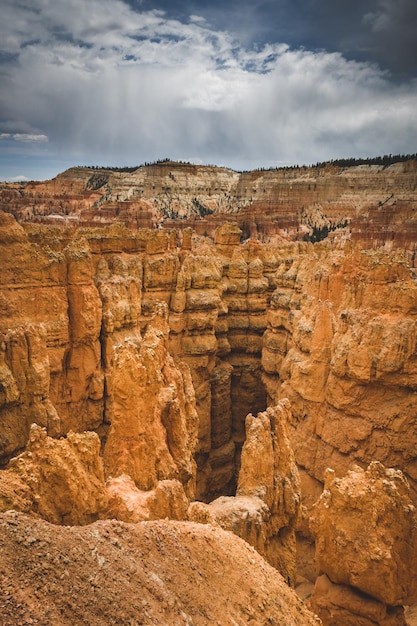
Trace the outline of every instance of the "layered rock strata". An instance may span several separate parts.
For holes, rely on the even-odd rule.
[[[149,520],[164,514],[181,519],[194,497],[207,503],[222,496],[252,498],[253,494],[239,494],[241,453],[245,459],[246,415],[262,413],[288,397],[292,408],[288,416],[289,438],[299,468],[305,516],[301,529],[308,543],[312,541],[307,522],[310,508],[321,492],[327,466],[343,477],[355,462],[365,468],[372,459],[403,471],[410,483],[411,499],[416,502],[416,443],[413,437],[415,416],[417,291],[408,250],[364,250],[348,241],[296,242],[277,245],[251,240],[241,243],[241,231],[236,224],[223,224],[212,239],[184,230],[129,230],[117,224],[105,229],[76,229],[18,225],[10,215],[0,214],[0,336],[0,437],[2,466],[26,448],[32,423],[38,424],[53,438],[90,430],[99,435],[109,508],[126,521]]]
[[[347,246],[342,250],[329,250],[316,244],[313,251],[299,248],[285,260],[277,273],[278,288],[272,296],[263,348],[264,381],[272,402],[283,396],[290,398],[293,409],[293,440],[297,461],[310,477],[322,482],[325,468],[332,465],[339,475],[345,474],[353,460],[364,463],[376,458],[387,465],[402,468],[406,473],[414,490],[414,455],[413,422],[416,409],[414,392],[416,359],[415,329],[416,319],[416,283],[407,266],[406,259],[400,255],[390,255],[379,251],[369,252]]]
[[[297,167],[238,173],[224,168],[167,162],[139,167],[135,170],[117,171],[95,168],[71,168],[50,181],[0,185],[0,209],[13,213],[18,219],[56,224],[64,227],[68,225],[90,227],[100,224],[124,223],[132,229],[160,226],[183,228],[190,226],[200,234],[213,236],[217,227],[226,221],[237,221],[246,238],[252,237],[267,241],[310,239],[316,241],[325,237],[342,240],[351,239],[368,248],[382,245],[388,248],[410,249],[410,261],[414,264],[417,229],[416,213],[417,161],[411,159],[392,163],[392,158],[384,164],[341,165],[329,163],[314,167]]]
[[[187,413],[185,402],[192,392],[183,363],[189,367],[198,415],[198,498],[208,499],[235,492],[240,449],[245,437],[244,420],[249,411],[256,413],[288,396],[292,404],[291,438],[303,480],[316,481],[318,493],[327,465],[344,474],[352,461],[365,464],[374,458],[405,471],[413,490],[416,477],[413,432],[416,359],[415,343],[416,285],[405,256],[379,251],[363,251],[347,243],[344,247],[305,243],[272,246],[255,242],[239,243],[239,230],[232,226],[219,229],[214,246],[209,240],[162,231],[139,231],[135,234],[115,226],[108,230],[64,231],[30,226],[25,230],[3,213],[1,233],[1,306],[0,311],[1,353],[1,455],[4,462],[26,445],[31,422],[44,426],[53,437],[71,431],[96,430],[104,443],[112,426],[110,441],[115,437],[117,415],[123,408],[122,390],[125,383],[119,361],[130,363],[130,350],[139,364],[147,355],[139,355],[142,338],[159,301],[167,305],[146,351],[153,354],[152,341],[158,343],[155,371],[172,357],[187,390],[179,403]],[[178,393],[178,378],[172,378],[168,363],[162,376],[165,389],[158,404],[163,415],[162,403],[170,404],[171,384]],[[149,384],[138,379],[129,386]]]
[[[29,433],[29,440],[24,452],[11,459],[6,469],[0,472],[0,510],[14,509],[35,514],[53,523],[86,524],[99,518],[113,517],[126,521],[135,521],[164,518],[186,519],[189,502],[195,497],[196,467],[194,459],[198,426],[194,392],[188,367],[182,363],[176,364],[167,351],[166,305],[160,305],[159,310],[143,336],[124,337],[121,343],[112,345],[111,371],[106,374],[111,384],[111,426],[101,441],[95,432],[66,433],[64,438],[56,439],[47,436],[46,429],[33,424]]]
[[[245,439],[241,431],[247,408],[265,400],[258,401],[260,374],[260,330],[255,326],[257,363],[252,349],[244,362],[250,332],[248,321],[240,331],[242,339],[229,346],[228,323],[218,326],[219,310],[225,319],[229,308],[223,293],[237,290],[224,282],[232,276],[244,298],[253,283],[255,293],[269,284],[261,275],[262,262],[239,257],[233,273],[224,277],[230,266],[228,249],[234,259],[240,231],[233,227],[219,233],[217,244],[222,250],[218,256],[205,243],[192,249],[185,236],[180,249],[175,233],[157,232],[133,235],[113,229],[105,236],[93,231],[79,233],[29,228],[28,233],[3,214],[4,273],[7,308],[3,312],[3,424],[4,460],[29,445],[2,473],[2,507],[31,512],[56,523],[85,523],[108,515],[135,522],[166,517],[185,520],[189,503],[196,497],[196,457],[200,462],[197,496],[210,500],[213,494],[233,492],[236,481],[236,455]],[[95,429],[102,441],[100,457],[97,436],[90,460],[86,449],[85,477],[76,467],[84,462],[82,458],[66,462],[67,439],[55,441],[46,435],[65,435],[72,443],[83,431]],[[256,376],[241,402],[236,402],[232,411],[234,365],[219,357],[242,354],[240,368],[246,370],[246,379]],[[94,467],[91,479],[101,498],[83,487],[88,480],[88,467]],[[32,447],[33,433],[42,433],[36,459]],[[43,464],[61,467],[59,474],[44,474]],[[233,308],[246,319],[250,313],[238,303]],[[29,268],[32,255],[40,258],[40,267]],[[223,336],[223,349],[218,351],[216,331]],[[92,508],[83,513],[85,491]],[[16,320],[9,317],[10,307],[20,310]],[[44,300],[37,306],[36,297],[44,288]],[[22,337],[22,347],[15,349],[15,337]],[[265,295],[256,310],[266,308]],[[9,498],[15,487],[21,498]],[[60,314],[56,320],[48,304]],[[40,424],[29,430],[32,419]],[[50,511],[46,504],[49,492],[51,500]],[[24,482],[34,483],[28,491]]]

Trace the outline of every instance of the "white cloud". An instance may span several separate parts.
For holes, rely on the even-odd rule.
[[[202,24],[206,24],[206,20],[204,17],[197,15],[190,15],[189,17],[189,21],[192,23]]]
[[[11,177],[6,177],[4,181],[5,182],[26,182],[30,180],[27,176],[20,174],[22,175],[19,175]]]
[[[202,161],[244,167],[296,161],[308,162],[341,156],[366,155],[390,152],[414,152],[417,138],[417,84],[393,85],[376,66],[347,61],[341,55],[290,49],[284,44],[273,44],[250,50],[240,47],[228,32],[213,32],[205,21],[192,16],[187,24],[165,18],[161,12],[136,13],[120,0],[69,0],[65,3],[37,0],[30,5],[39,9],[39,13],[23,9],[6,0],[7,15],[15,17],[8,35],[1,42],[9,52],[20,52],[9,76],[8,87],[0,94],[1,118],[9,120],[23,120],[30,130],[12,133],[16,142],[48,143],[49,152],[74,158],[79,162],[138,163],[160,157],[193,154]]]
[[[4,133],[0,133],[0,139],[11,139],[17,142],[28,143],[48,143],[48,137],[44,134],[26,132],[24,133],[8,133],[2,132]]]
[[[48,142],[48,138],[45,134],[41,134],[21,133],[17,133],[13,135],[14,140],[19,142],[28,143],[43,143]]]

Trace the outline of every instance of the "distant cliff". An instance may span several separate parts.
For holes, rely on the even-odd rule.
[[[166,162],[143,166],[133,171],[89,168],[71,168],[50,181],[41,182],[0,184],[0,210],[10,212],[20,221],[91,226],[120,222],[132,229],[161,226],[183,228],[190,226],[200,234],[214,235],[215,228],[226,220],[237,222],[245,238],[257,238],[264,241],[279,240],[318,240],[326,238],[351,239],[366,247],[380,246],[406,248],[413,255],[417,238],[416,198],[417,182],[417,160],[412,159],[389,164],[336,165],[331,163],[313,167],[298,167],[239,173],[223,168]]]

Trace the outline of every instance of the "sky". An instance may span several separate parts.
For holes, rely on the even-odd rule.
[[[134,166],[164,158],[230,167],[238,170],[314,163],[331,159],[417,152],[417,0],[172,0],[0,0],[0,180],[49,179],[73,165]]]

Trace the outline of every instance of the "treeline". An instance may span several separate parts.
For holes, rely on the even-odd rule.
[[[75,167],[77,167],[77,169],[100,170],[110,171],[117,172],[132,172],[139,168],[141,166],[125,166],[121,167],[113,166],[108,166],[88,165],[80,165]]]
[[[348,167],[362,165],[381,165],[386,167],[395,163],[403,162],[417,159],[417,153],[413,154],[390,154],[382,156],[366,158],[353,158],[337,159],[324,162],[319,162],[313,167],[322,168],[328,165],[333,165],[341,167]]]
[[[130,173],[135,171],[141,167],[147,166],[151,166],[160,165],[168,163],[172,163],[184,165],[192,165],[192,163],[187,161],[176,161],[169,158],[163,158],[165,159],[160,159],[150,162],[146,162],[146,160],[143,164],[132,166],[109,166],[87,165],[80,165],[76,167],[83,169],[98,170],[102,170],[116,172],[126,172]]]
[[[351,167],[361,165],[381,165],[386,167],[395,163],[403,162],[411,160],[417,160],[417,153],[412,154],[390,154],[381,156],[365,158],[358,158],[352,157],[319,162],[309,165],[298,165],[262,167],[255,168],[252,170],[236,170],[230,169],[239,173],[249,173],[252,171],[264,172],[275,171],[289,171],[303,169],[323,168],[330,165],[338,167]],[[125,172],[130,173],[144,166],[155,166],[170,163],[181,165],[195,165],[189,161],[175,160],[167,157],[149,162],[145,161],[142,165],[116,167],[114,166],[80,165],[78,168],[94,170],[102,170],[116,172]],[[214,165],[205,165],[208,167],[217,167]]]
[[[386,167],[395,163],[408,161],[411,160],[417,160],[417,153],[412,154],[390,154],[381,156],[365,158],[354,158],[356,157],[337,159],[331,160],[308,165],[297,165],[283,166],[259,167],[252,170],[245,170],[240,173],[249,173],[252,171],[266,172],[273,171],[289,171],[305,169],[323,168],[327,166],[332,165],[339,167],[349,167],[361,165],[381,165]]]

